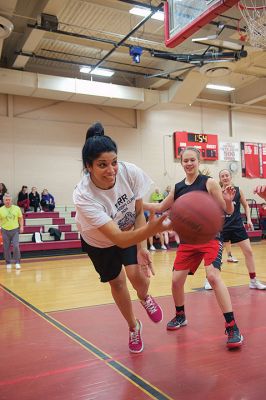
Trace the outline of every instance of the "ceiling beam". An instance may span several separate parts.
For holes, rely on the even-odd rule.
[[[259,102],[264,100],[266,97],[266,78],[260,78],[250,84],[241,89],[240,89],[236,92],[234,97],[236,101],[237,102],[251,105]]]
[[[22,40],[22,44],[20,48],[23,52],[27,52],[31,53],[35,50],[47,31],[40,31],[33,29],[28,29],[25,33]],[[39,6],[38,10],[34,9],[34,17],[38,14],[45,13],[54,15],[58,14],[61,9],[64,5],[64,1],[63,3],[62,0],[51,0],[43,2],[35,2]],[[12,67],[21,69],[25,67],[29,59],[28,57],[24,57],[17,55],[13,61]]]
[[[256,110],[261,110],[266,111],[266,107],[262,106],[257,106],[246,104],[242,104],[231,102],[220,101],[207,99],[199,98],[197,98],[194,102],[194,103],[198,102],[202,103],[222,105],[227,106],[239,108],[247,108]]]

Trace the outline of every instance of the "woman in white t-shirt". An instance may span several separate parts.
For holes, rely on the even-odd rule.
[[[160,322],[162,318],[162,309],[148,293],[150,275],[154,273],[150,255],[146,247],[146,239],[150,236],[165,230],[164,217],[153,219],[147,224],[144,217],[142,199],[149,190],[152,181],[142,170],[133,164],[125,162],[117,162],[117,147],[114,141],[109,137],[104,135],[104,129],[100,123],[96,123],[88,130],[85,144],[82,151],[82,156],[85,173],[75,190],[73,196],[74,203],[76,207],[76,223],[81,234],[82,248],[88,254],[102,282],[109,282],[111,289],[112,295],[119,309],[129,326],[129,350],[134,353],[140,353],[143,349],[143,344],[141,336],[142,323],[134,317],[130,296],[126,282],[126,276],[136,291],[139,299],[153,322]]]

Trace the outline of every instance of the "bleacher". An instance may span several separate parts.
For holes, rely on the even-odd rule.
[[[66,254],[81,253],[80,235],[77,229],[75,221],[75,210],[73,206],[69,206],[57,206],[53,212],[28,212],[24,214],[24,232],[19,235],[20,247],[22,258],[25,257],[44,256]],[[55,237],[50,235],[49,228],[56,228],[61,232],[61,236],[60,240],[55,240]],[[33,240],[33,234],[37,232],[41,233],[42,243],[35,243]],[[0,246],[0,254],[3,250]]]
[[[57,206],[53,212],[27,212],[24,216],[24,233],[19,236],[22,257],[47,256],[51,255],[70,254],[81,253],[80,235],[75,222],[75,210],[73,206],[63,205],[61,206]],[[255,200],[251,200],[247,199],[251,212],[251,218],[254,225],[254,231],[247,231],[249,237],[251,241],[260,241],[266,233],[262,229],[258,210],[260,206]],[[56,241],[54,237],[50,235],[49,228],[55,228],[61,231],[61,237],[59,241]],[[42,237],[42,243],[35,243],[32,237],[35,232],[40,232]],[[170,238],[170,247],[177,247],[174,238]],[[244,224],[246,223],[246,218],[242,208],[241,212]],[[159,246],[159,239],[154,240],[154,245],[157,249]],[[0,254],[2,259],[3,250],[1,245],[0,248]]]

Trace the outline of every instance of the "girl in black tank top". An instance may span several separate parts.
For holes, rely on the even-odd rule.
[[[256,277],[255,262],[251,245],[247,232],[244,226],[240,210],[240,206],[243,205],[247,220],[247,230],[254,230],[253,224],[251,219],[249,206],[241,189],[235,187],[236,192],[233,200],[234,204],[234,212],[230,215],[226,215],[222,235],[227,253],[227,262],[237,262],[238,260],[233,257],[231,251],[231,243],[238,244],[245,258],[246,265],[250,279],[249,287],[252,289],[266,290],[266,285],[257,280]],[[229,186],[232,186],[232,176],[230,171],[226,169],[222,169],[219,174],[220,186],[224,189]]]
[[[192,184],[188,185],[185,183],[186,179],[187,178],[184,179],[180,182],[175,185],[174,194],[174,200],[186,193],[194,191],[203,191],[208,192],[206,185],[207,181],[210,177],[206,175],[199,174],[196,179]]]
[[[232,306],[229,293],[221,278],[220,272],[222,249],[221,243],[217,240],[212,240],[204,245],[193,245],[182,243],[178,248],[174,264],[172,280],[172,292],[175,304],[175,317],[167,323],[167,330],[176,330],[183,326],[187,325],[184,303],[185,298],[184,293],[184,285],[188,274],[196,271],[202,260],[204,260],[206,275],[215,293],[218,304],[225,318],[226,331],[228,335],[227,345],[229,348],[241,346],[243,339],[235,322]],[[207,192],[213,197],[224,211],[228,214],[232,214],[234,209],[232,201],[236,190],[228,186],[223,193],[217,182],[216,183],[212,177],[201,175],[199,171],[200,155],[199,150],[193,147],[186,147],[181,154],[181,163],[186,175],[184,179],[176,184],[174,188],[166,198],[160,203],[156,203],[144,204],[144,208],[158,212],[163,212],[169,209],[175,200],[186,193],[200,190]]]

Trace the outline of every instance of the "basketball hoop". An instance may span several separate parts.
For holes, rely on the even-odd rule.
[[[238,7],[246,23],[246,30],[249,37],[249,41],[252,46],[259,47],[265,49],[266,47],[266,0],[242,0],[238,3]]]

